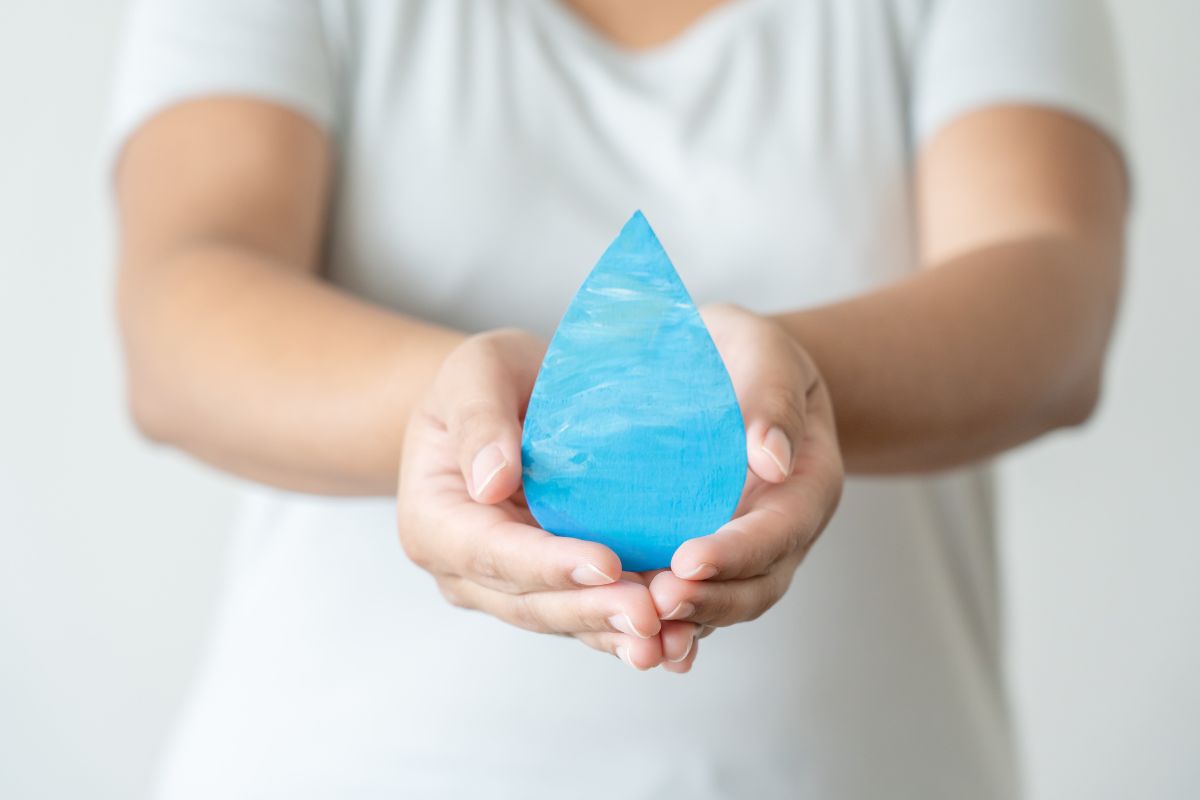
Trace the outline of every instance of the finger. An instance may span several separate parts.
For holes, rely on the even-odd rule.
[[[664,671],[681,674],[686,673],[690,671],[698,655],[699,645],[698,636],[692,643],[689,653],[681,662],[673,663],[668,660],[664,660],[662,664]]]
[[[824,437],[810,435],[797,462],[793,478],[782,484],[763,486],[756,495],[751,496],[747,512],[725,524],[714,533],[685,541],[672,556],[671,569],[676,576],[691,580],[732,580],[764,575],[778,562],[808,549],[827,523],[840,498],[843,475],[841,461],[835,444],[828,443]]]
[[[457,576],[440,576],[437,582],[443,594],[453,605],[482,611],[519,627],[539,633],[577,634],[584,632],[622,633],[638,639],[657,638],[661,626],[655,606],[646,587],[622,581],[604,586],[564,591],[539,592],[515,595],[497,591]]]
[[[512,495],[521,484],[521,436],[520,411],[527,402],[536,374],[538,345],[535,339],[497,335],[476,337],[453,352],[439,373],[433,396],[451,437],[457,460],[471,497],[478,502],[495,503]]]
[[[668,567],[638,572],[623,572],[622,579],[634,581],[648,586],[651,580],[659,573],[670,568]]]
[[[782,494],[736,518],[709,535],[688,540],[677,549],[672,559],[672,573],[678,577],[693,581],[714,580],[721,581],[743,579],[767,574],[773,565],[808,544],[821,520],[821,514],[816,501],[809,499],[813,493],[796,481],[769,490]]]
[[[622,634],[597,632],[577,633],[575,637],[588,646],[599,651],[608,653],[619,659],[629,666],[639,671],[646,671],[663,663],[663,657],[660,638],[641,639]]]
[[[806,384],[802,383],[805,378],[795,366],[789,364],[773,367],[780,371],[768,377],[759,376],[755,393],[741,405],[746,423],[748,464],[757,476],[771,483],[781,483],[791,475],[794,467],[795,443],[803,442],[806,432]]]
[[[723,627],[756,619],[775,604],[786,592],[798,560],[791,564],[782,563],[766,575],[749,579],[729,581],[685,581],[670,573],[663,573],[652,582],[650,589],[656,608],[672,621],[686,621],[716,627]]]
[[[705,306],[701,312],[727,367],[743,414],[747,436],[747,458],[751,471],[761,479],[773,483],[783,482],[792,472],[797,446],[806,436],[807,398],[819,375],[815,365],[804,349],[775,322],[734,306],[718,304]]]
[[[617,581],[622,573],[619,557],[604,544],[555,535],[538,528],[510,521],[490,522],[475,526],[466,521],[457,533],[446,536],[439,550],[439,563],[432,571],[459,575],[499,591],[513,594],[611,584]]]
[[[679,665],[689,658],[699,634],[699,626],[695,624],[686,622],[664,622],[660,631],[664,660],[664,665],[669,664]]]
[[[755,475],[770,483],[781,483],[792,473],[797,446],[806,436],[808,394],[818,379],[818,372],[806,352],[773,324],[761,319],[753,319],[742,328],[744,339],[728,345],[738,353],[728,364],[745,422],[748,464]]]

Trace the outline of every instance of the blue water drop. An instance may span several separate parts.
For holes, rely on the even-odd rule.
[[[691,298],[645,217],[639,211],[629,220],[589,274],[567,310],[549,346],[534,387],[525,417],[522,448],[524,493],[533,516],[543,528],[555,534],[600,542],[615,550],[625,570],[638,571],[667,567],[675,550],[684,540],[711,533],[732,517],[748,474],[743,420],[727,370]]]

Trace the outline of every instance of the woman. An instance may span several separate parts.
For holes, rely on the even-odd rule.
[[[116,100],[112,137],[121,237],[119,300],[132,412],[142,432],[250,481],[213,644],[169,748],[159,797],[600,797],[1011,798],[1019,788],[1003,685],[988,458],[1092,413],[1118,294],[1126,195],[1107,20],[1090,0],[811,0],[607,0],[328,2],[149,0],[134,10]],[[549,334],[590,266],[634,208],[645,209],[698,303],[729,368],[745,417],[751,474],[741,513],[723,529],[679,547],[669,570],[625,574],[611,550],[533,529],[519,502],[521,416]]]

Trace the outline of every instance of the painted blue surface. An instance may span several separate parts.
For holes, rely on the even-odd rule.
[[[615,550],[627,571],[667,567],[677,546],[687,539],[708,534],[730,519],[740,498],[747,472],[746,447],[742,417],[728,373],[691,298],[641,211],[630,219],[585,280],[552,339],[534,387],[524,423],[522,456],[524,491],[530,510],[543,528],[556,534],[601,542]]]

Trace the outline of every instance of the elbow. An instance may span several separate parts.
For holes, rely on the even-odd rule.
[[[164,333],[160,326],[149,324],[154,317],[147,314],[145,304],[134,303],[134,287],[127,278],[121,282],[116,307],[124,366],[125,413],[139,435],[153,444],[167,444],[172,441],[174,426],[171,393],[167,391],[167,381],[162,373],[164,355],[154,344],[163,341]]]
[[[151,399],[145,396],[145,391],[131,388],[127,393],[127,413],[135,429],[143,439],[156,444],[162,444],[168,442],[167,426],[162,414]]]
[[[1055,411],[1055,418],[1053,427],[1060,428],[1080,427],[1088,423],[1094,416],[1099,406],[1102,394],[1103,371],[1101,365],[1097,364],[1088,370],[1061,392]]]
[[[172,441],[172,428],[168,405],[159,390],[155,388],[152,382],[136,370],[128,369],[126,381],[126,408],[128,416],[138,434],[145,439],[155,444],[166,444]]]

